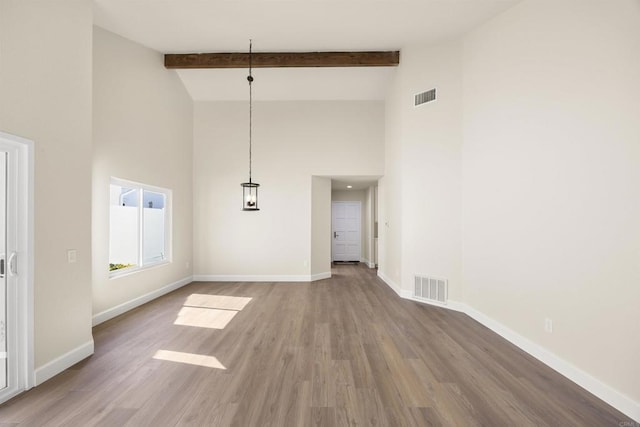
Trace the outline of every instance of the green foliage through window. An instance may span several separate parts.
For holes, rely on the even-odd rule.
[[[127,268],[132,267],[135,265],[133,264],[116,264],[110,263],[109,266],[109,271],[112,271]]]

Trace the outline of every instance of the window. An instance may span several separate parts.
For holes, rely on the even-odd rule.
[[[112,178],[110,188],[110,231],[109,264],[110,275],[114,276],[139,270],[162,263],[170,262],[170,233],[171,191],[166,189],[151,186]]]

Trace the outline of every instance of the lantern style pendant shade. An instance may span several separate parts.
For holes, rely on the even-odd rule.
[[[259,183],[246,182],[241,184],[243,191],[243,211],[255,211],[259,210],[258,205],[258,191]]]
[[[241,184],[243,194],[242,211],[258,211],[258,190],[259,184],[252,181],[251,171],[252,173],[252,83],[254,79],[252,75],[252,42],[250,39],[249,56],[249,75],[247,78],[249,85],[249,181]]]

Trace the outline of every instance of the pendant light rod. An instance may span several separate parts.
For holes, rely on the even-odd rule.
[[[253,80],[252,71],[253,66],[252,49],[252,41],[250,38],[249,51],[249,74],[247,78],[249,85],[249,182],[240,183],[243,191],[243,211],[259,211],[258,204],[258,190],[260,184],[252,182],[252,84]]]
[[[249,83],[249,141],[249,183],[251,183],[252,173],[252,84],[253,80],[252,73],[252,41],[250,38],[249,57],[249,75],[247,79]]]

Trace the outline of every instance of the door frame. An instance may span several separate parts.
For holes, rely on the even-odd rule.
[[[7,223],[13,225],[6,235],[13,233],[12,246],[7,248],[7,254],[11,251],[16,252],[17,256],[15,283],[14,289],[8,288],[7,295],[8,309],[14,303],[7,313],[8,368],[7,377],[7,386],[0,394],[0,404],[35,385],[34,358],[34,291],[33,287],[34,267],[34,149],[34,142],[28,139],[6,133],[0,131],[0,146],[9,153],[7,165]]]
[[[359,246],[358,262],[362,262],[362,253],[363,249],[362,244],[362,202],[355,200],[350,201],[338,200],[336,201],[332,200],[331,203],[331,262],[335,262],[334,256],[334,245],[335,241],[334,234],[335,231],[334,226],[334,205],[339,204],[357,204],[359,209],[359,217],[358,221],[359,227],[359,235],[358,248]]]

